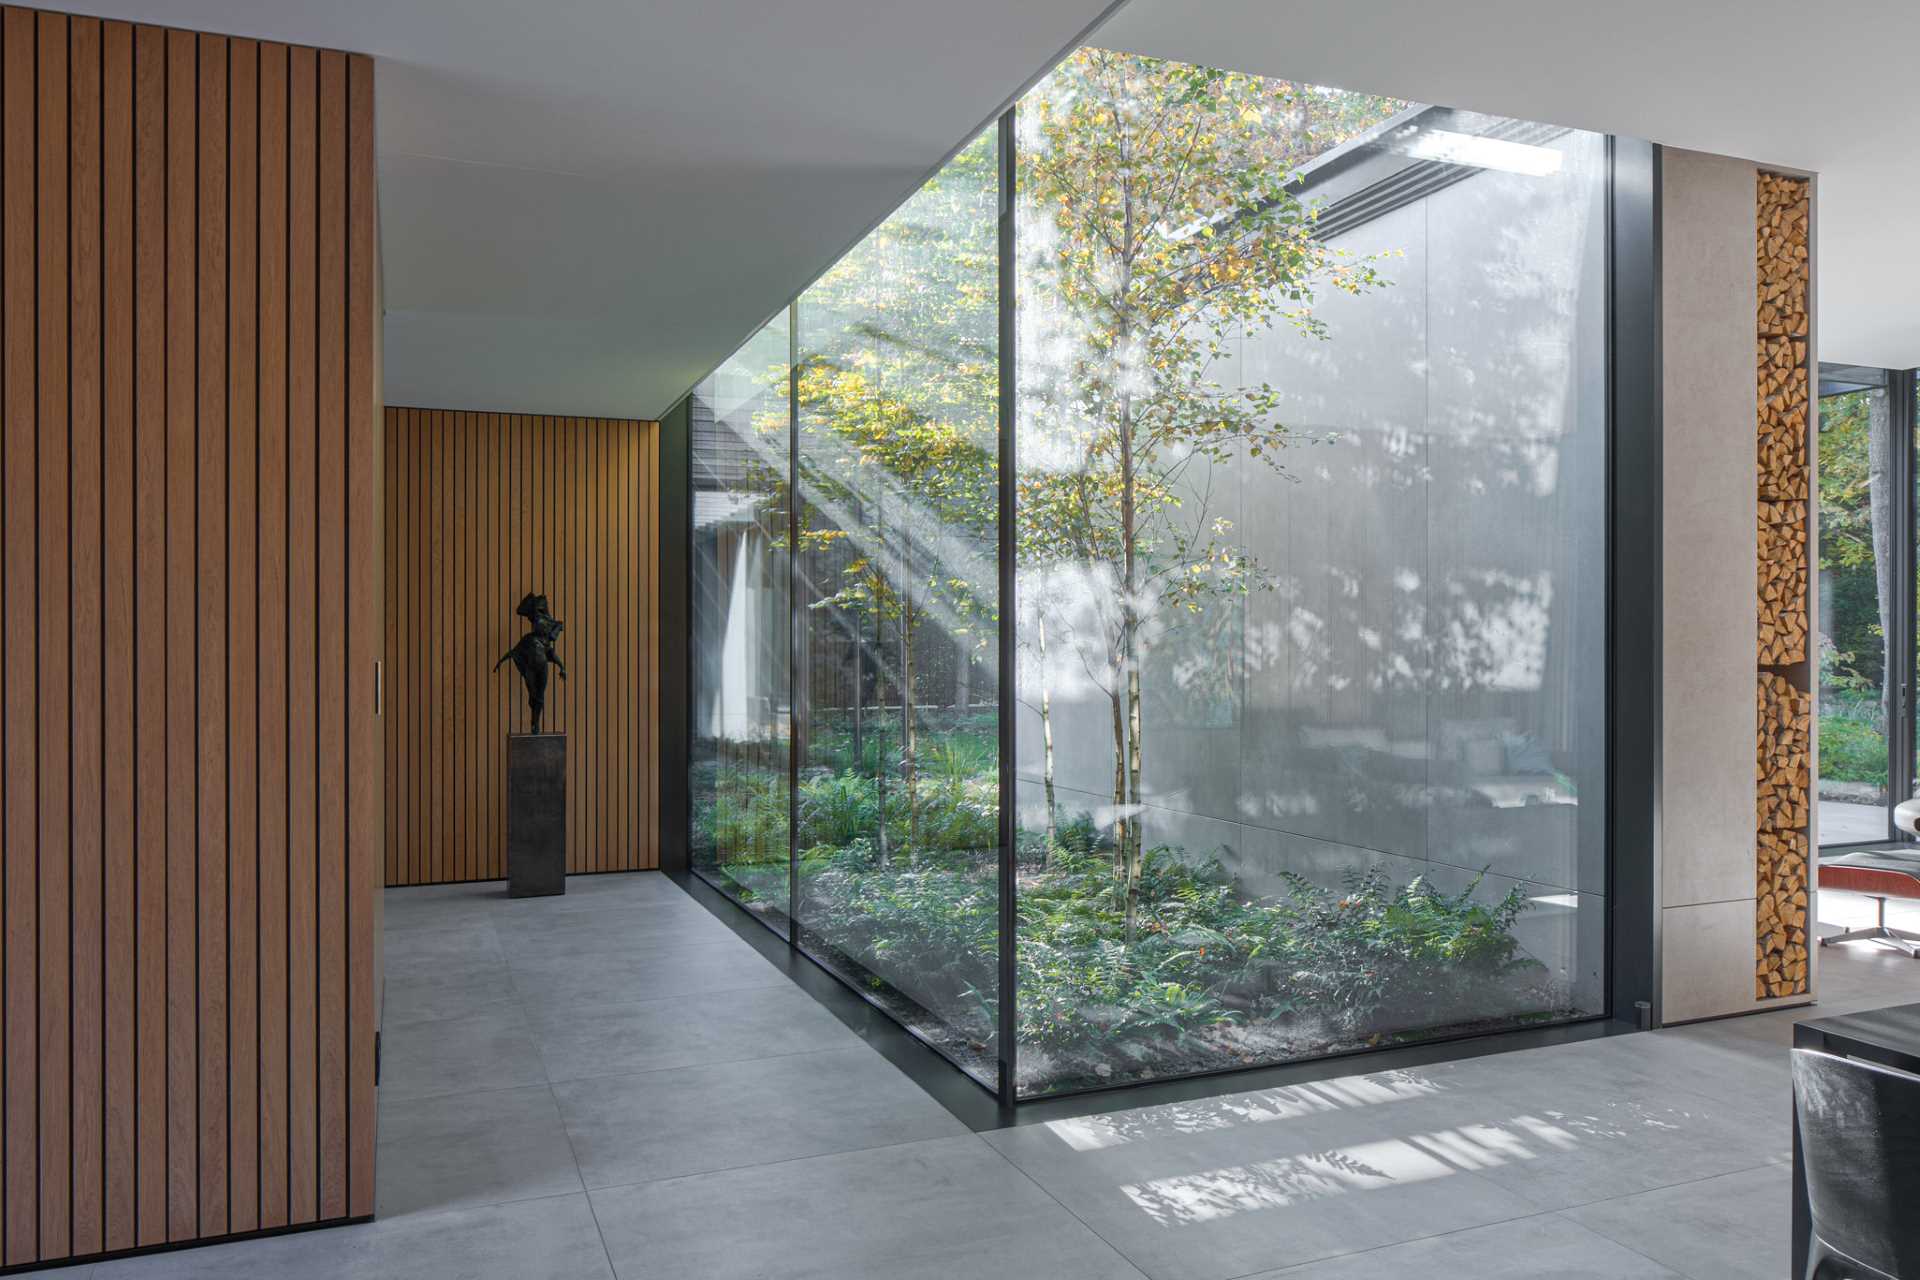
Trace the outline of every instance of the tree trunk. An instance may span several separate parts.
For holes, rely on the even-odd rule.
[[[1896,592],[1892,579],[1893,498],[1888,477],[1890,410],[1886,394],[1868,396],[1868,479],[1871,537],[1874,559],[1878,616],[1882,640],[1881,695],[1884,731],[1890,731],[1894,721],[1892,711],[1899,684],[1896,674],[1897,655],[1892,652],[1891,613]]]
[[[913,655],[915,620],[910,586],[903,582],[901,679],[902,691],[902,777],[908,812],[908,830],[907,841],[909,866],[917,866],[920,852],[920,798],[917,785],[917,738],[915,712],[915,671]]]
[[[1057,838],[1057,815],[1055,781],[1055,761],[1053,735],[1050,713],[1050,676],[1044,610],[1037,617],[1038,647],[1041,683],[1040,696],[1040,711],[1043,746],[1043,778],[1046,815],[1046,863],[1051,864],[1054,844]]]
[[[1141,746],[1137,638],[1137,482],[1131,394],[1123,379],[1117,401],[1117,440],[1120,466],[1121,546],[1124,570],[1120,596],[1121,618],[1118,673],[1125,675],[1128,710],[1123,727],[1118,681],[1113,694],[1116,737],[1116,788],[1123,836],[1121,846],[1125,899],[1125,942],[1131,946],[1137,931],[1141,833],[1138,806]],[[1132,175],[1123,126],[1119,139],[1122,221],[1117,290],[1116,351],[1125,352],[1129,347],[1132,327],[1131,296],[1135,227]]]
[[[955,673],[954,706],[959,715],[964,718],[970,712],[972,692],[972,650],[971,636],[954,636]]]
[[[1137,929],[1140,826],[1138,808],[1141,739],[1140,733],[1136,598],[1137,589],[1135,472],[1134,465],[1130,396],[1123,394],[1120,399],[1120,445],[1123,577],[1120,604],[1121,613],[1119,673],[1125,680],[1127,707],[1123,729],[1118,683],[1114,692],[1116,730],[1122,734],[1124,751],[1116,762],[1116,784],[1123,821],[1122,860],[1125,894],[1125,941],[1131,946]],[[1124,776],[1117,768],[1124,760]]]
[[[1137,914],[1138,887],[1144,872],[1144,856],[1142,822],[1142,791],[1141,786],[1142,746],[1141,681],[1136,652],[1129,660],[1127,691],[1128,710],[1129,826],[1129,855],[1128,939],[1132,940]]]
[[[1114,801],[1114,873],[1128,902],[1128,913],[1131,917],[1131,886],[1127,876],[1129,861],[1127,850],[1128,824],[1126,818],[1126,784],[1125,779],[1126,735],[1122,697],[1117,682],[1110,694],[1112,718],[1114,773],[1113,785]]]

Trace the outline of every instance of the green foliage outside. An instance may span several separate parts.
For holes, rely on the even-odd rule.
[[[1826,397],[1820,401],[1819,477],[1820,561],[1828,624],[1821,664],[1822,689],[1871,694],[1876,700],[1884,678],[1884,636],[1880,625],[1870,494],[1872,397],[1878,393],[1868,391]],[[1830,778],[1826,746],[1823,737],[1822,774]]]
[[[1065,617],[1051,639],[1111,700],[1112,741],[1073,747],[1111,755],[1113,823],[1053,811],[1053,744],[1044,687],[1047,823],[1018,835],[1017,1013],[1023,1074],[1044,1089],[1283,1060],[1469,1027],[1556,1015],[1564,1001],[1512,933],[1529,902],[1518,889],[1487,903],[1476,880],[1454,893],[1359,872],[1337,891],[1289,874],[1258,896],[1206,851],[1147,845],[1141,826],[1142,686],[1152,633],[1187,625],[1215,634],[1268,578],[1193,478],[1215,463],[1284,469],[1284,453],[1302,439],[1277,418],[1274,386],[1221,387],[1210,372],[1239,335],[1277,326],[1337,342],[1313,312],[1319,292],[1368,293],[1388,286],[1380,259],[1348,257],[1315,235],[1315,213],[1289,186],[1299,164],[1395,113],[1405,103],[1086,49],[1021,104],[1020,217],[1043,229],[1044,261],[1021,261],[1021,297],[1051,297],[1073,351],[1018,393],[1022,435],[1067,465],[1022,467],[1016,564],[1029,586],[1061,564],[1110,584],[1102,616],[1075,635]],[[856,735],[852,707],[814,703],[794,797],[798,916],[804,935],[957,1055],[988,1059],[998,1000],[998,724],[964,705],[930,708],[924,657],[944,644],[988,670],[1003,617],[997,593],[997,156],[989,131],[809,290],[795,309],[799,543],[772,535],[812,587],[804,624],[821,644],[859,634],[873,680]],[[784,769],[709,763],[695,783],[697,856],[744,900],[784,914],[788,904],[789,779]],[[768,367],[758,454],[784,458],[788,368]],[[1044,673],[1049,619],[1044,606],[1017,638]],[[784,501],[782,475],[767,475],[768,504]]]
[[[1405,106],[1401,102],[1104,50],[1082,48],[1021,102],[1020,195],[1038,250],[1020,264],[1028,290],[1051,301],[1034,318],[1055,331],[1029,345],[1058,353],[1023,363],[1021,447],[1057,461],[1021,469],[1017,555],[1023,573],[1037,574],[1063,563],[1100,581],[1098,617],[1080,620],[1064,643],[1111,703],[1114,872],[1122,882],[1126,935],[1132,938],[1143,877],[1143,674],[1154,628],[1211,617],[1272,580],[1239,540],[1231,519],[1208,503],[1207,468],[1239,461],[1279,472],[1295,431],[1277,417],[1282,392],[1267,382],[1225,387],[1211,376],[1239,339],[1282,325],[1319,339],[1330,335],[1313,308],[1322,293],[1363,294],[1386,286],[1378,258],[1352,256],[1315,234],[1316,211],[1292,187],[1298,165]]]
[[[1888,762],[1886,734],[1879,704],[1876,698],[1870,701],[1850,700],[1824,705],[1820,718],[1820,772],[1822,779],[1886,786]]]
[[[1147,850],[1137,888],[1134,940],[1125,942],[1126,889],[1114,875],[1110,834],[1082,816],[1059,823],[1055,833],[1023,832],[1018,865],[1017,1017],[1024,1072],[1057,1087],[1327,1053],[1402,1040],[1499,1017],[1523,1019],[1552,1013],[1543,967],[1522,954],[1511,930],[1529,904],[1518,887],[1494,902],[1480,900],[1478,878],[1451,895],[1418,878],[1396,886],[1380,871],[1353,874],[1339,891],[1287,874],[1283,893],[1261,899],[1246,894],[1216,859],[1162,846]],[[995,1023],[998,943],[994,789],[991,774],[921,778],[920,820],[946,823],[915,866],[881,856],[873,831],[905,822],[909,806],[896,788],[883,798],[878,779],[850,771],[809,777],[801,786],[800,912],[809,939],[871,973],[870,986],[930,1010],[959,1053],[986,1053]],[[751,902],[757,883],[784,895],[786,794],[781,781],[741,770],[715,778],[716,803],[697,816],[714,845],[742,851],[725,866],[738,891]]]

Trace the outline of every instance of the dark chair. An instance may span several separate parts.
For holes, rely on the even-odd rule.
[[[1920,1280],[1920,1084],[1920,1075],[1809,1049],[1792,1050],[1794,1094],[1812,1230],[1805,1280]]]

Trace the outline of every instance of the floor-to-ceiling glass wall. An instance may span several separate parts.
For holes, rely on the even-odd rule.
[[[1604,137],[1088,49],[1070,58],[1019,105],[1019,236],[1020,1090],[1035,1093],[1326,1054],[1418,1036],[1578,1016],[1603,1009],[1606,467]]]
[[[1884,841],[1889,837],[1889,641],[1903,592],[1895,589],[1895,542],[1900,536],[1901,495],[1894,490],[1890,400],[1885,369],[1823,365],[1820,372],[1818,460],[1819,538],[1819,736],[1818,825],[1823,846]]]
[[[798,766],[795,903],[801,944],[987,1084],[997,1085],[998,929],[998,217],[997,130],[986,131],[801,296],[794,307],[797,490]]]
[[[1608,154],[1602,136],[1091,49],[1077,52],[1018,104],[1013,130],[975,139],[695,393],[694,865],[973,1075],[1027,1097],[1605,1013]],[[1009,445],[1017,467],[1008,524],[998,481]],[[1015,835],[1003,846],[1000,797],[1012,793]],[[1008,232],[1000,181],[1016,178]]]
[[[691,865],[784,933],[789,916],[791,712],[789,554],[789,330],[785,312],[764,327],[696,388],[689,398],[692,511],[692,741],[690,745]]]

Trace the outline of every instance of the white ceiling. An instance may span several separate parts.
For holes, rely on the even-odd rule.
[[[198,0],[68,0],[85,12],[366,51],[377,55],[388,403],[581,414],[653,415],[679,394],[909,191],[942,157],[1096,19],[1106,0]],[[1920,259],[1907,228],[1920,201],[1920,166],[1901,163],[1920,102],[1920,83],[1877,54],[1920,44],[1920,5],[1862,0],[1828,10],[1844,31],[1823,29],[1803,0],[1488,0],[1446,6],[1427,0],[1133,0],[1097,36],[1108,46],[1652,139],[1820,171],[1821,356],[1901,367],[1920,363]]]
[[[1920,47],[1920,7],[1909,0],[1856,0],[1823,8],[1792,0],[1475,0],[1470,4],[1438,4],[1431,0],[1344,0],[1337,4],[1271,0],[1132,0],[1099,32],[1098,43],[1114,48],[1614,133],[1818,172],[1817,252],[1820,357],[1829,360],[1892,367],[1920,366],[1920,164],[1913,163],[1911,136],[1920,119],[1920,79],[1903,68],[1902,51]]]
[[[376,55],[388,404],[618,416],[657,414],[906,195],[947,154],[1095,21],[1109,0],[270,0],[67,0],[59,6],[107,16],[356,50]]]

